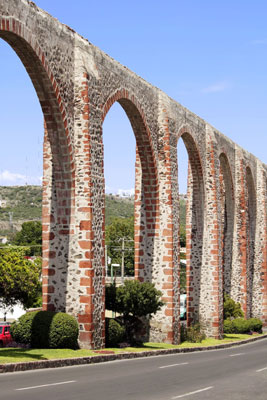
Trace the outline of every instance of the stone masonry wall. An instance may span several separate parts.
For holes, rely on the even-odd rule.
[[[180,278],[179,255],[179,198],[177,156],[177,141],[183,139],[189,155],[188,193],[186,234],[187,238],[187,263],[188,325],[199,320],[209,336],[222,337],[223,290],[240,302],[247,316],[257,316],[267,324],[267,267],[266,166],[197,116],[139,77],[28,0],[0,0],[0,36],[17,52],[33,83],[43,111],[45,124],[44,146],[43,209],[43,309],[67,311],[77,318],[79,325],[79,339],[81,347],[102,348],[105,342],[105,329],[104,288],[105,280],[104,233],[105,187],[103,158],[104,150],[102,132],[103,121],[114,101],[120,104],[129,118],[136,140],[135,227],[135,277],[141,281],[151,281],[163,292],[164,308],[151,319],[150,340],[178,343],[180,339],[179,316]]]

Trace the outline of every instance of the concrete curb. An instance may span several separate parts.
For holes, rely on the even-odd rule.
[[[182,353],[188,353],[200,351],[216,350],[228,348],[242,345],[267,338],[267,333],[259,337],[254,337],[236,342],[227,343],[219,345],[203,347],[185,348],[169,349],[153,350],[149,351],[114,354],[106,354],[93,356],[72,358],[65,359],[45,360],[25,362],[18,363],[0,364],[0,373],[24,371],[48,368],[53,368],[100,363],[118,360],[139,358]]]

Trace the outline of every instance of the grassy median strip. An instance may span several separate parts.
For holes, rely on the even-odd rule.
[[[11,348],[0,348],[0,364],[35,361],[58,359],[93,356],[126,352],[138,352],[155,350],[166,349],[198,347],[214,346],[217,345],[251,338],[251,335],[239,334],[226,334],[222,340],[218,340],[209,338],[204,340],[200,343],[194,343],[184,342],[179,345],[175,345],[160,343],[153,343],[149,342],[145,343],[140,347],[127,347],[122,349],[116,348],[99,350],[97,351],[81,349],[80,350],[60,349],[33,349]],[[252,337],[260,336],[260,334],[256,335]]]

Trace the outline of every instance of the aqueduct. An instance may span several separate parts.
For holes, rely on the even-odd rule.
[[[229,293],[236,301],[240,301],[247,316],[259,317],[267,325],[267,269],[266,234],[267,230],[266,205],[267,166],[204,121],[107,55],[72,30],[27,0],[0,0],[0,36],[15,50],[28,72],[36,91],[43,111],[45,123],[44,149],[43,206],[43,308],[49,310],[63,310],[77,317],[80,329],[80,342],[82,346],[95,348],[104,346],[105,319],[104,298],[105,268],[104,263],[104,226],[105,188],[103,166],[102,126],[105,116],[114,102],[118,102],[124,109],[131,123],[136,139],[135,228],[135,274],[138,279],[152,281],[163,293],[165,306],[151,322],[151,340],[177,343],[179,339],[179,210],[177,152],[177,143],[180,138],[184,141],[189,157],[187,220],[187,265],[188,321],[200,320],[208,336],[221,337],[223,327],[223,292]]]

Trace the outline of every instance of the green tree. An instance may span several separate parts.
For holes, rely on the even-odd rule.
[[[108,251],[108,255],[111,259],[113,263],[120,264],[121,266],[122,260],[122,241],[124,237],[125,248],[124,255],[125,275],[132,276],[134,275],[134,217],[126,218],[121,218],[117,217],[112,219],[112,223],[106,227],[106,243]]]
[[[41,264],[39,258],[32,262],[26,258],[25,259],[26,249],[10,249],[6,248],[0,250],[0,301],[4,307],[13,306],[19,301],[22,303],[25,308],[32,306],[40,294],[41,286],[40,278],[41,272]]]
[[[119,313],[122,316],[117,318],[126,329],[126,339],[131,343],[135,343],[137,331],[142,331],[144,326],[144,317],[150,318],[152,314],[155,314],[164,304],[161,300],[162,293],[155,288],[154,284],[147,282],[140,282],[136,280],[126,280],[124,285],[116,288],[114,284],[106,288],[106,307],[111,310]]]
[[[30,251],[29,255],[41,255],[42,247],[42,225],[40,221],[27,221],[29,222],[24,222],[20,231],[16,233],[15,237],[14,238],[13,243],[19,246],[30,246]]]
[[[137,280],[127,280],[124,284],[116,289],[116,311],[124,315],[124,317],[132,316],[141,317],[153,314],[160,310],[164,303],[160,299],[162,295],[160,291],[155,288],[154,284],[147,282],[142,282],[142,283]]]
[[[19,245],[41,245],[42,243],[42,225],[40,221],[27,221],[29,222],[24,222],[22,225],[22,229],[18,232],[17,233],[14,239],[14,244]]]

